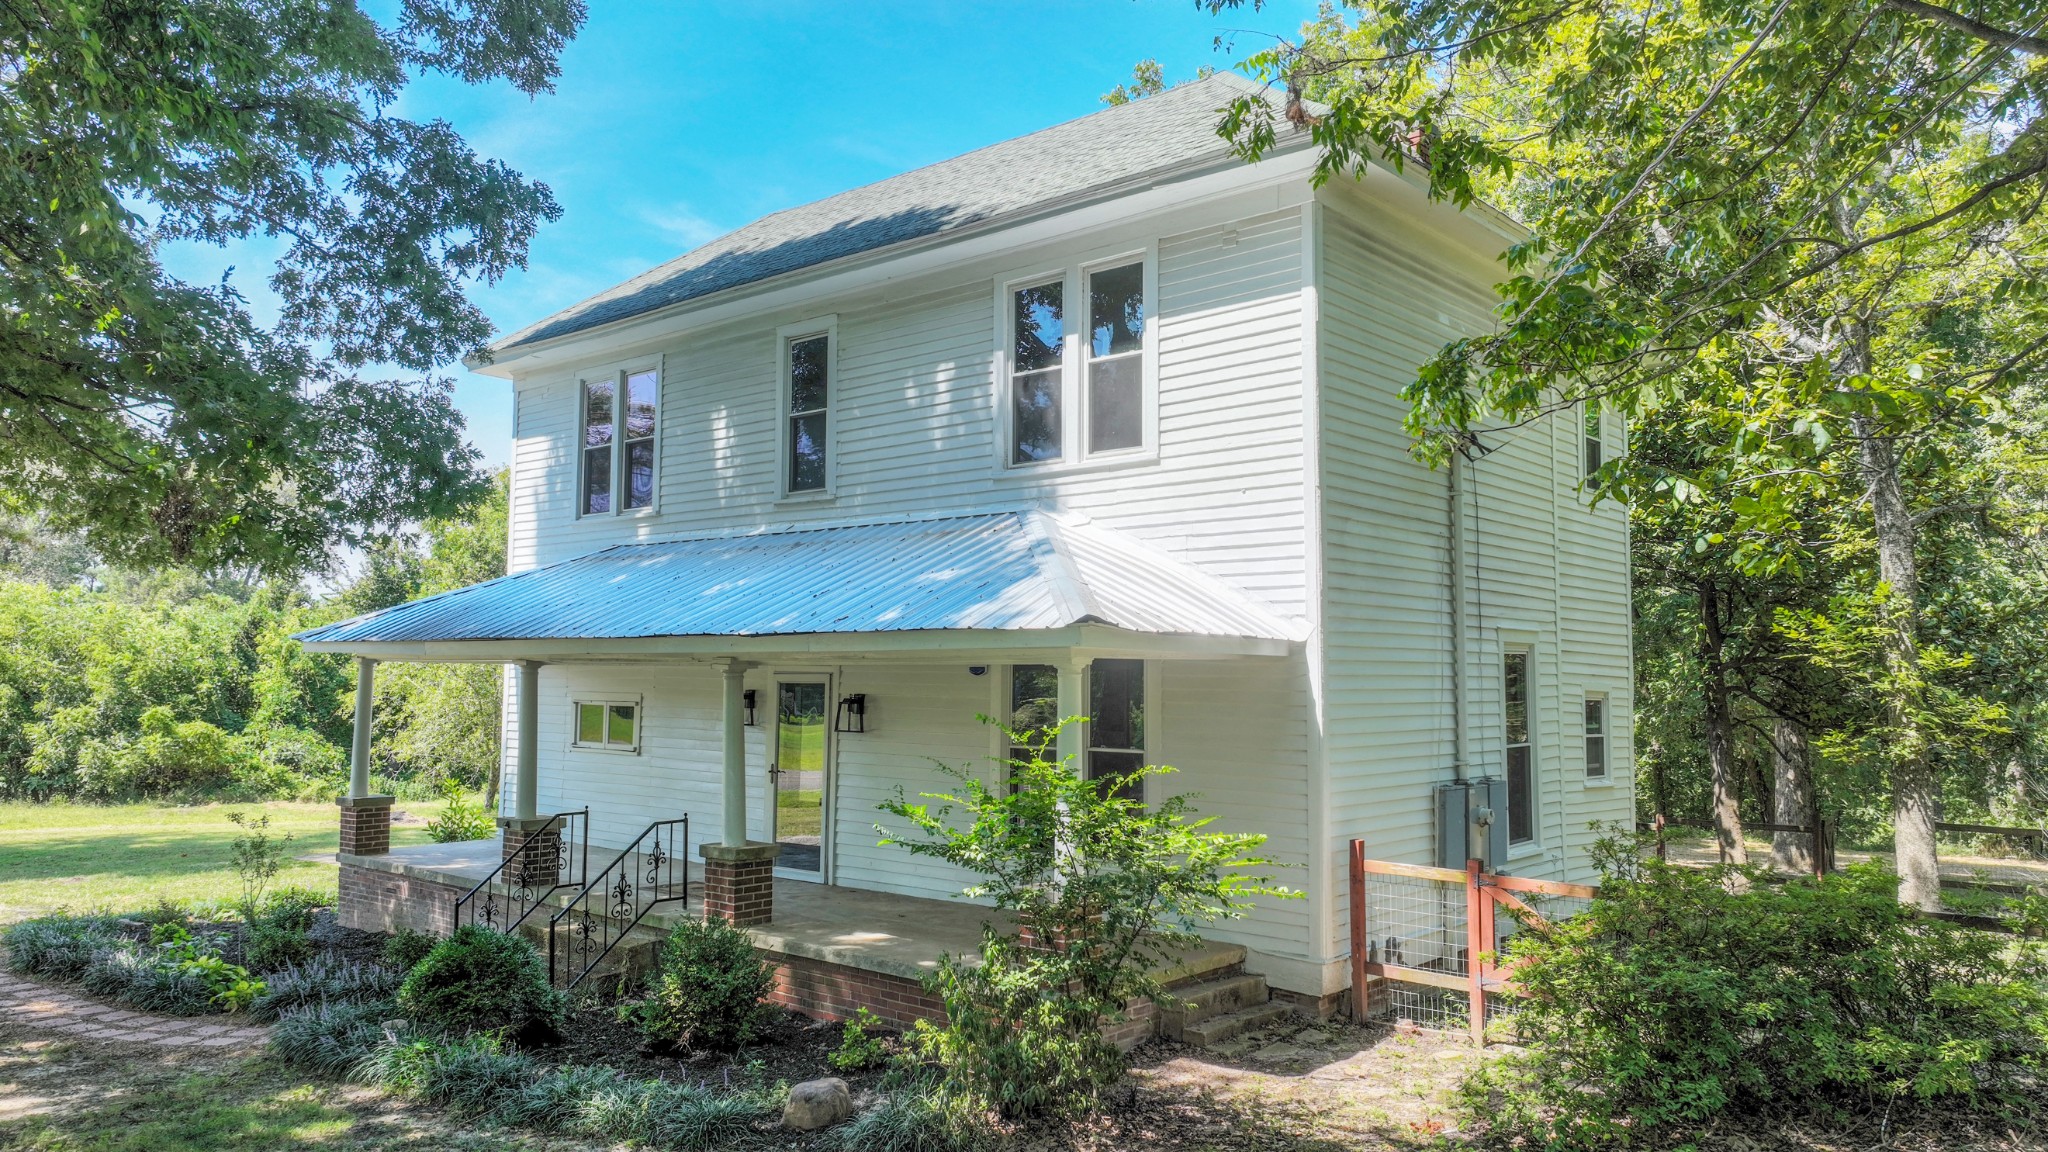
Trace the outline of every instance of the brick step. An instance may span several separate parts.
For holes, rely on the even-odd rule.
[[[1276,1001],[1269,1001],[1185,1026],[1181,1040],[1194,1047],[1207,1047],[1236,1037],[1250,1031],[1294,1014],[1292,1005]]]
[[[1162,1009],[1160,1034],[1167,1039],[1181,1040],[1189,1026],[1268,1002],[1271,994],[1263,976],[1237,974],[1172,989],[1172,995],[1179,1006]]]

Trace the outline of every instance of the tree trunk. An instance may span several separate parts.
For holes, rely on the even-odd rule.
[[[1850,420],[1875,530],[1880,577],[1888,593],[1880,605],[1886,673],[1882,694],[1886,725],[1891,731],[1890,771],[1892,776],[1896,866],[1900,879],[1900,901],[1933,911],[1941,905],[1935,825],[1938,818],[1937,788],[1921,728],[1921,674],[1917,648],[1917,529],[1903,495],[1895,441],[1868,417],[1859,415]],[[1867,366],[1867,347],[1854,353]]]
[[[1736,772],[1732,714],[1724,664],[1724,638],[1720,619],[1718,590],[1707,584],[1700,587],[1700,604],[1704,629],[1701,649],[1707,741],[1712,777],[1712,819],[1720,858],[1723,863],[1747,864],[1747,856],[1741,828]]]
[[[1774,717],[1771,740],[1774,783],[1773,794],[1773,823],[1817,826],[1818,814],[1810,766],[1810,750],[1804,726],[1790,717]],[[1814,838],[1806,834],[1779,832],[1773,834],[1772,860],[1777,869],[1798,874],[1810,874],[1814,867]]]

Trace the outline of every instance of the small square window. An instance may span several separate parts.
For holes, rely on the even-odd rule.
[[[575,736],[573,743],[576,747],[620,751],[638,751],[638,701],[579,701],[574,704]]]

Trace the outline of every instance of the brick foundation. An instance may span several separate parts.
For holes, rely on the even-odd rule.
[[[771,923],[773,918],[773,866],[779,846],[772,843],[750,843],[741,847],[707,843],[699,849],[704,860],[704,880],[701,899],[704,916],[722,918],[738,928]]]
[[[342,863],[339,870],[339,904],[336,916],[345,927],[389,933],[410,929],[436,936],[449,936],[453,929],[454,906],[464,889],[390,872]]]
[[[385,796],[345,797],[339,802],[340,818],[339,852],[345,855],[369,856],[387,854],[390,849],[390,828],[393,797]]]
[[[1317,1020],[1328,1020],[1340,1014],[1349,1015],[1350,993],[1348,989],[1317,995],[1274,988],[1269,991],[1273,1000],[1289,1003],[1300,1013]]]
[[[817,1019],[842,1021],[864,1007],[895,1029],[909,1029],[918,1019],[942,1024],[946,1016],[939,998],[924,991],[919,981],[775,952],[763,952],[762,957],[774,966],[774,981],[769,1000]]]

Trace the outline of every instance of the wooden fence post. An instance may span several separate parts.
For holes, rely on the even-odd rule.
[[[1364,862],[1364,843],[1362,839],[1352,839],[1349,852],[1351,969],[1354,1022],[1361,1024],[1368,1018],[1369,1008],[1366,969],[1369,953],[1369,944]]]
[[[1475,858],[1467,861],[1467,963],[1469,980],[1470,1018],[1470,1033],[1475,1046],[1485,1047],[1485,1001],[1484,976],[1480,959],[1483,923],[1488,919],[1487,912],[1490,902],[1481,889],[1481,861]]]

